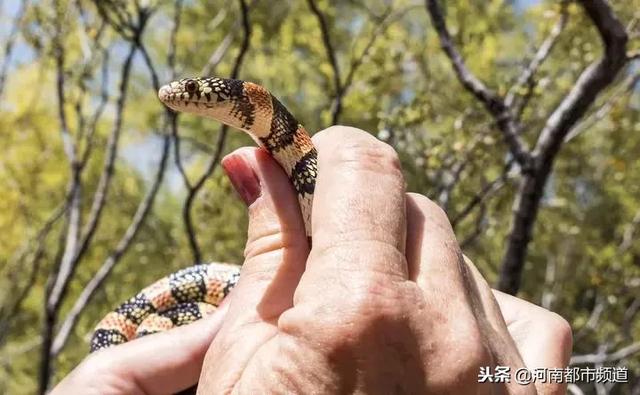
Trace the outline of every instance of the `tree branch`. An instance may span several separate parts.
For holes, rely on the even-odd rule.
[[[315,16],[320,26],[322,40],[328,59],[333,71],[333,83],[335,92],[334,99],[334,103],[332,111],[332,118],[331,123],[336,124],[338,123],[342,110],[342,104],[343,90],[342,79],[339,65],[337,60],[336,55],[331,39],[328,26],[325,17],[320,10],[314,0],[306,0],[312,12]]]
[[[66,206],[63,204],[56,208],[37,233],[35,237],[24,245],[14,256],[4,269],[13,268],[18,268],[21,275],[28,267],[29,273],[28,279],[21,290],[16,290],[19,282],[15,275],[8,273],[2,273],[0,276],[6,279],[14,287],[6,289],[2,299],[5,301],[0,308],[0,345],[4,342],[13,321],[23,302],[30,293],[32,286],[35,282],[39,268],[39,263],[44,254],[45,248],[45,241],[56,222],[66,213]],[[28,261],[26,259],[29,251],[33,248],[32,258]],[[11,299],[12,295],[18,295]],[[65,204],[68,200],[65,197]],[[31,246],[35,244],[35,248]]]
[[[597,29],[605,46],[602,58],[588,66],[582,73],[573,87],[548,119],[538,139],[533,152],[533,171],[524,175],[517,194],[514,206],[513,222],[500,272],[499,289],[514,295],[519,289],[528,246],[531,239],[533,228],[547,180],[552,171],[553,163],[569,131],[584,114],[603,90],[612,83],[627,61],[625,50],[627,40],[626,31],[605,0],[580,0],[583,7]]]
[[[106,150],[107,154],[97,189],[95,193],[88,220],[83,230],[80,243],[65,249],[65,256],[60,266],[56,280],[49,296],[47,304],[52,311],[57,310],[64,297],[70,279],[79,261],[86,251],[97,228],[99,222],[113,174],[114,165],[123,118],[123,113],[132,61],[137,48],[132,43],[122,69],[122,78],[119,89],[119,96],[116,106],[116,117]],[[78,173],[77,187],[72,190],[71,212],[76,206],[79,213],[79,199],[80,182]],[[79,214],[73,215],[75,227],[79,227]],[[78,229],[73,231],[77,233]]]
[[[106,156],[98,186],[95,193],[87,222],[81,233],[80,206],[80,197],[82,188],[81,177],[82,167],[77,158],[77,150],[69,131],[64,108],[64,53],[63,42],[65,38],[62,26],[64,22],[63,6],[56,4],[56,37],[55,58],[58,71],[56,82],[59,104],[58,109],[65,151],[71,165],[71,177],[69,191],[70,200],[67,205],[69,212],[65,248],[57,268],[50,275],[46,293],[44,324],[42,328],[42,341],[39,380],[39,393],[43,394],[47,391],[51,376],[53,355],[52,350],[53,333],[59,312],[78,264],[88,248],[98,226],[105,203],[112,176],[122,122],[122,118],[127,92],[130,70],[136,50],[140,45],[140,36],[143,32],[151,12],[147,9],[138,9],[137,20],[139,24],[126,26],[133,32],[129,52],[122,67],[122,77],[119,88],[119,95],[116,105],[116,116],[106,149]],[[110,4],[117,9],[118,5]]]
[[[51,355],[55,357],[62,349],[66,343],[75,325],[80,314],[88,304],[95,293],[102,285],[120,259],[126,252],[140,229],[152,207],[163,179],[167,163],[170,144],[170,135],[167,133],[164,138],[162,151],[159,165],[154,180],[142,201],[139,205],[133,218],[129,226],[115,248],[79,295],[70,311],[64,319],[51,346]]]
[[[205,181],[210,177],[222,157],[228,129],[227,125],[222,125],[219,132],[214,153],[208,163],[204,172],[192,186],[183,169],[180,170],[187,189],[187,194],[182,211],[182,215],[186,233],[194,262],[202,262],[202,254],[197,239],[197,237],[192,217],[192,208],[198,193],[204,185]],[[239,0],[243,30],[243,39],[232,70],[231,78],[237,78],[245,56],[248,51],[252,31],[249,16],[249,7],[244,0]],[[179,158],[180,154],[179,149],[176,149],[176,163],[181,163]]]
[[[640,342],[636,342],[611,353],[597,353],[571,356],[570,365],[574,365],[592,363],[600,363],[617,361],[628,358],[640,352]]]
[[[534,150],[536,161],[543,162],[552,161],[559,149],[565,137],[575,123],[582,117],[601,91],[613,82],[619,71],[623,68],[627,61],[626,52],[627,35],[624,27],[616,17],[605,0],[581,0],[584,9],[596,27],[605,46],[603,57],[591,65],[582,73],[573,87],[557,108],[551,115],[542,131]]]
[[[499,190],[504,184],[508,178],[514,162],[513,159],[506,163],[500,176],[499,176],[485,185],[469,202],[461,211],[452,217],[451,222],[453,229],[472,212],[475,207],[484,202],[486,198]]]
[[[563,141],[566,143],[572,140],[601,121],[613,108],[618,102],[634,91],[640,82],[640,71],[634,75],[628,76],[624,82],[614,89],[607,100],[598,108],[590,114],[586,116],[579,122],[573,126]]]
[[[525,172],[530,168],[531,156],[525,143],[519,136],[520,125],[516,121],[512,111],[498,95],[490,89],[467,68],[462,57],[455,46],[448,30],[442,10],[437,0],[426,0],[426,6],[433,25],[438,35],[441,47],[449,59],[458,79],[465,89],[474,95],[485,107],[495,120],[497,125],[509,147],[511,153]]]
[[[561,14],[559,19],[553,27],[547,37],[540,46],[536,53],[528,65],[519,76],[516,83],[510,88],[505,97],[505,106],[512,107],[519,90],[527,85],[529,93],[535,86],[534,77],[540,67],[550,54],[558,38],[564,29],[568,19],[568,1],[564,0],[561,5]],[[517,115],[521,110],[514,110]],[[524,106],[521,103],[520,107]]]
[[[128,249],[146,218],[152,207],[165,173],[171,141],[171,134],[164,131],[163,136],[163,147],[157,173],[147,193],[139,205],[130,225],[114,249],[94,276],[83,290],[64,320],[51,347],[51,355],[56,356],[63,348],[80,315],[96,291],[104,282],[120,259]],[[135,51],[139,50],[148,69],[154,92],[159,89],[159,78],[148,52],[140,39],[131,40],[130,54],[127,60],[131,61]],[[175,38],[180,25],[180,20],[182,8],[182,0],[177,0],[175,9],[174,22],[167,59],[171,71],[175,74],[175,48],[176,42]],[[171,128],[178,128],[174,121],[175,117],[165,108],[166,119],[171,121]],[[125,90],[122,84],[129,72],[123,67],[120,97],[124,97]],[[135,29],[140,35],[145,29]],[[147,18],[139,18],[146,23]]]

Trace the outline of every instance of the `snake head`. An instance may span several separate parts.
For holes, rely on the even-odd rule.
[[[228,106],[233,98],[238,85],[242,90],[242,81],[210,77],[199,77],[195,78],[186,78],[172,82],[159,88],[158,97],[163,103],[174,111],[183,112],[189,112],[211,117],[216,118],[218,111],[224,111]]]
[[[275,100],[267,90],[260,86],[253,83],[234,79],[227,79],[212,77],[199,77],[197,78],[187,78],[172,82],[160,88],[158,94],[159,98],[163,103],[174,111],[192,113],[214,119],[235,128],[248,132],[254,139],[267,136],[271,131],[272,112]]]

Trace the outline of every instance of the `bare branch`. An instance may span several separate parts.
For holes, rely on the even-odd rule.
[[[182,211],[183,220],[193,258],[195,262],[201,262],[202,256],[200,248],[198,244],[196,233],[192,218],[192,208],[198,193],[204,185],[205,182],[213,173],[222,156],[228,128],[226,125],[222,125],[219,132],[215,150],[206,167],[204,172],[192,186],[190,182],[187,178],[184,169],[180,169],[184,181],[187,188],[187,194]],[[249,48],[250,39],[252,32],[249,16],[249,7],[244,0],[239,0],[243,30],[243,39],[232,70],[231,78],[237,78],[245,56]],[[176,163],[181,163],[179,158],[180,154],[179,148],[176,148]]]
[[[192,208],[198,193],[206,181],[213,173],[222,156],[228,130],[227,125],[222,125],[219,131],[215,150],[207,165],[205,170],[193,186],[189,187],[182,212],[183,220],[194,262],[198,263],[202,261],[202,255],[198,243],[195,228],[192,217]],[[189,181],[185,177],[185,183]]]
[[[337,124],[341,114],[342,108],[343,87],[341,74],[335,51],[331,39],[328,26],[325,17],[316,4],[315,0],[307,0],[308,5],[318,21],[321,31],[321,36],[328,59],[333,71],[333,83],[335,92],[334,97],[334,103],[332,111],[332,124]]]
[[[67,205],[69,212],[65,246],[59,265],[50,275],[46,295],[44,324],[42,328],[42,341],[39,377],[39,393],[46,393],[50,381],[53,357],[52,352],[53,333],[61,305],[67,293],[69,284],[81,259],[88,248],[99,223],[114,169],[114,165],[122,122],[122,116],[127,93],[130,70],[136,49],[140,47],[140,39],[151,13],[150,9],[139,9],[137,17],[137,25],[127,25],[126,28],[132,32],[130,49],[122,68],[122,77],[119,88],[119,95],[116,105],[116,116],[106,149],[106,156],[97,189],[94,196],[88,219],[80,234],[80,197],[82,188],[81,177],[82,169],[77,158],[77,148],[74,144],[68,129],[64,107],[64,69],[63,27],[64,19],[62,14],[63,6],[56,4],[56,35],[57,41],[54,52],[58,71],[57,80],[59,109],[58,110],[65,149],[71,165],[71,176],[69,190],[70,201]],[[108,2],[116,10],[119,6]]]
[[[590,363],[597,363],[612,362],[617,361],[631,357],[635,354],[640,352],[640,342],[636,342],[611,353],[598,353],[572,356],[570,361],[570,365],[574,365]]]
[[[530,167],[531,156],[525,143],[519,136],[520,125],[515,120],[512,111],[498,95],[490,89],[467,68],[462,57],[456,48],[448,30],[442,10],[437,0],[426,0],[426,5],[433,25],[439,37],[441,46],[451,63],[457,77],[461,84],[480,101],[494,118],[498,127],[509,147],[511,153],[526,173]]]
[[[376,17],[377,21],[374,31],[369,35],[369,39],[366,44],[360,55],[351,60],[351,65],[343,84],[342,85],[342,95],[344,96],[353,82],[355,74],[369,53],[371,49],[382,32],[384,32],[389,25],[395,20],[399,19],[412,9],[419,7],[417,6],[409,6],[394,15],[391,12],[391,5],[386,8],[382,16]]]
[[[21,305],[29,294],[36,279],[40,264],[39,263],[44,254],[45,248],[45,241],[56,222],[66,213],[66,206],[62,203],[50,216],[44,223],[33,239],[26,243],[14,256],[11,263],[7,264],[4,268],[19,268],[22,275],[26,269],[29,273],[26,283],[22,285],[18,285],[18,279],[13,274],[7,273],[2,273],[2,278],[7,278],[9,283],[15,287],[6,290],[3,298],[6,302],[0,307],[0,345],[4,341],[13,321],[21,307]],[[29,260],[26,259],[32,249],[33,251]],[[16,290],[17,286],[22,286],[22,290]],[[11,299],[10,294],[16,296]],[[65,202],[69,201],[65,198]]]
[[[602,58],[589,66],[580,76],[572,89],[549,118],[541,133],[533,153],[538,161],[552,161],[559,149],[565,137],[575,123],[582,117],[601,91],[614,81],[617,74],[624,66],[627,60],[626,51],[627,36],[624,27],[616,17],[605,0],[582,1],[582,5],[596,27],[605,46],[605,52]]]
[[[519,188],[514,206],[514,218],[500,272],[499,289],[510,294],[516,293],[519,288],[528,245],[532,237],[532,231],[547,180],[552,171],[553,163],[567,135],[571,129],[593,103],[599,94],[613,82],[626,63],[627,59],[625,53],[627,38],[624,28],[605,0],[581,0],[583,7],[600,34],[605,48],[602,58],[588,66],[582,73],[573,87],[548,119],[538,139],[533,152],[533,172],[525,173]]]
[[[163,179],[166,167],[168,157],[170,142],[170,137],[167,133],[163,141],[163,146],[159,165],[153,182],[137,209],[131,223],[113,251],[108,257],[100,268],[82,291],[71,309],[63,321],[51,347],[51,355],[55,356],[61,351],[69,337],[76,323],[79,316],[96,292],[104,282],[120,259],[125,254],[145,220],[152,207]]]
[[[48,305],[51,310],[56,310],[63,299],[70,279],[79,261],[87,249],[98,226],[105,203],[113,172],[120,132],[122,127],[124,106],[126,99],[129,77],[132,61],[137,48],[132,43],[122,69],[122,77],[119,89],[119,95],[116,106],[116,116],[106,149],[107,153],[98,185],[95,194],[87,222],[84,227],[80,243],[66,249],[57,277],[49,297]],[[80,182],[78,173],[77,187],[72,190],[71,213],[76,205],[79,212],[79,200]],[[79,226],[79,213],[74,217],[75,226]]]
[[[87,126],[88,130],[86,134],[84,150],[80,162],[80,167],[84,168],[93,150],[94,138],[97,129],[98,123],[106,107],[109,100],[109,94],[108,90],[109,82],[109,74],[108,70],[109,62],[109,52],[104,49],[102,58],[101,79],[101,87],[100,100]]]
[[[47,391],[51,373],[50,346],[58,310],[69,281],[73,273],[75,264],[74,259],[80,234],[81,218],[81,190],[80,169],[77,162],[76,149],[68,127],[68,123],[65,111],[66,99],[65,95],[64,44],[63,26],[64,18],[60,5],[56,3],[55,29],[56,37],[54,45],[54,56],[56,67],[56,87],[58,116],[63,146],[70,166],[70,178],[68,184],[67,202],[64,204],[67,209],[67,224],[66,231],[61,233],[60,241],[64,240],[64,249],[57,266],[50,274],[45,294],[44,313],[44,323],[42,327],[42,338],[43,344],[40,362],[39,383],[39,392],[43,394]]]
[[[631,331],[632,325],[634,318],[640,310],[640,296],[637,296],[631,303],[625,311],[624,314],[621,327],[623,333],[627,338],[631,338]]]
[[[201,71],[201,75],[206,76],[212,75],[215,71],[217,67],[224,58],[232,43],[242,23],[242,18],[235,20],[229,31],[215,50],[213,51],[206,64]],[[226,9],[221,9],[217,15],[212,19],[211,26],[207,26],[209,30],[215,30],[225,17],[227,12]],[[258,0],[253,0],[248,4],[248,8],[251,8]]]
[[[584,393],[577,384],[569,384],[567,388],[569,394],[570,393],[573,395],[584,395]]]
[[[593,308],[587,321],[582,327],[575,331],[574,340],[576,343],[580,340],[591,331],[597,328],[597,326],[604,311],[606,306],[606,298],[598,293],[597,295],[594,304]]]
[[[624,82],[615,88],[607,100],[597,109],[592,113],[584,118],[578,123],[574,125],[563,141],[566,143],[572,140],[583,132],[589,129],[605,118],[619,101],[626,97],[634,91],[640,82],[640,72],[633,75],[628,76],[625,82]]]
[[[561,14],[559,19],[553,27],[526,68],[525,68],[512,88],[510,88],[505,97],[505,104],[508,108],[513,106],[518,91],[528,85],[528,92],[532,91],[534,85],[534,77],[540,67],[550,54],[558,38],[566,25],[568,18],[568,3],[566,0],[562,2]],[[517,109],[515,112],[520,113]]]
[[[452,217],[451,222],[453,229],[474,210],[474,208],[485,201],[487,197],[489,197],[502,188],[509,176],[509,172],[510,172],[514,163],[514,160],[509,160],[505,165],[500,176],[499,176],[485,185],[471,200],[461,211]]]

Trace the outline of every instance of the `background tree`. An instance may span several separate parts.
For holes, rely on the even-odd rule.
[[[573,364],[580,366],[620,365],[629,368],[629,383],[570,385],[572,393],[640,393],[640,186],[639,1],[437,1],[379,0],[262,2],[255,0],[197,2],[165,1],[1,0],[0,125],[3,153],[0,159],[0,343],[0,393],[43,393],[86,355],[91,329],[108,310],[155,279],[200,260],[241,262],[246,213],[218,166],[221,156],[250,141],[247,137],[197,117],[172,115],[155,99],[158,86],[174,78],[193,75],[235,76],[266,85],[313,131],[339,122],[365,129],[393,145],[400,154],[410,190],[428,195],[446,209],[465,251],[495,285],[559,313],[573,324],[575,340]]]

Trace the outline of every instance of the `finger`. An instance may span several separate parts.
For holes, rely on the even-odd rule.
[[[261,320],[269,320],[276,317],[283,311],[292,306],[293,293],[303,271],[309,248],[296,194],[286,174],[265,150],[254,148],[242,148],[224,158],[222,164],[234,186],[249,207],[249,217],[248,238],[245,250],[245,259],[239,283],[233,293],[229,320],[235,320],[237,314],[243,315],[245,320],[255,321],[255,314],[259,315]]]
[[[444,211],[437,205],[426,197],[416,194],[408,194],[407,201],[408,230],[407,249],[407,257],[411,279],[415,281],[424,293],[424,298],[430,307],[431,315],[441,317],[441,324],[432,330],[453,333],[463,333],[469,338],[476,337],[478,341],[488,346],[494,363],[505,366],[516,367],[524,366],[515,344],[509,334],[499,309],[486,282],[471,262],[465,260],[459,248],[454,232]]]
[[[131,381],[137,384],[148,394],[174,393],[194,385],[197,381],[202,365],[205,353],[222,324],[229,304],[222,304],[212,317],[201,320],[193,324],[177,328],[173,330],[146,337],[123,345],[123,349],[118,351],[118,365],[124,374],[129,372]]]
[[[465,262],[454,233],[446,214],[438,205],[422,195],[409,193],[407,197],[408,232],[407,249],[407,257],[411,279],[415,281],[425,294],[425,299],[437,306],[446,306],[446,313],[453,314],[459,318],[474,319],[481,313],[502,321],[499,309],[495,303],[489,303],[493,298],[489,287],[473,265]]]
[[[152,335],[92,354],[56,387],[52,394],[98,393],[157,394],[176,393],[192,386],[197,382],[205,354],[210,344],[220,328],[227,312],[228,305],[224,301],[212,315],[195,323]]]
[[[407,271],[404,255],[406,226],[404,182],[397,154],[391,147],[363,131],[354,128],[335,126],[314,135],[314,142],[318,150],[318,178],[316,184],[312,217],[313,231],[313,259],[309,260],[307,271],[316,269],[328,273],[346,273],[350,276],[374,272],[406,279]],[[327,255],[326,259],[315,259],[319,255]],[[356,255],[351,251],[360,251]]]
[[[441,306],[444,314],[455,316],[461,320],[474,319],[463,277],[465,273],[461,260],[461,253],[454,233],[444,211],[436,204],[427,198],[419,194],[409,193],[407,197],[407,259],[409,268],[410,278],[415,281],[425,294],[425,300],[434,306]]]
[[[277,333],[276,322],[282,312],[293,305],[293,294],[302,274],[309,249],[302,216],[293,187],[285,173],[265,150],[252,148],[243,148],[227,156],[222,163],[230,179],[249,207],[249,224],[245,260],[237,286],[229,296],[230,308],[223,327],[206,355],[200,382],[200,391],[211,392],[210,388],[217,388],[213,392],[226,392],[220,388],[238,380],[238,374],[244,370],[255,352]]]
[[[568,322],[558,315],[533,304],[493,289],[495,297],[506,322],[509,332],[513,338],[527,367],[531,370],[538,368],[565,368],[569,364],[572,348],[572,332]],[[542,382],[536,381],[536,387],[539,393],[549,394],[553,395],[566,393],[566,383]]]
[[[527,366],[532,367],[567,367],[570,358],[572,346],[572,331],[566,320],[557,314],[523,300],[496,290],[492,290],[505,320],[509,331],[514,339]]]

